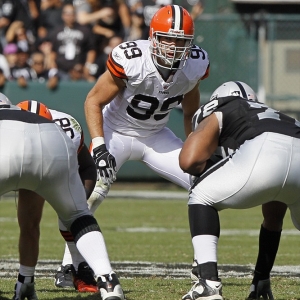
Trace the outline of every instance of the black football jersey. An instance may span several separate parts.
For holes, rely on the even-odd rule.
[[[252,139],[265,132],[272,132],[282,134],[300,139],[300,122],[284,114],[269,107],[263,103],[248,100],[235,96],[228,96],[230,97],[217,98],[212,100],[206,104],[201,106],[195,114],[193,118],[193,128],[195,129],[201,121],[212,113],[220,112],[221,116],[217,119],[219,119],[221,130],[219,138],[219,145],[225,153],[223,154],[228,155],[238,148],[247,140]]]

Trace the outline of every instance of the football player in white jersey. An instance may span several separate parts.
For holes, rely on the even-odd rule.
[[[64,255],[62,263],[55,276],[55,286],[63,288],[74,287],[80,292],[97,292],[98,290],[95,280],[94,280],[92,271],[78,251],[74,242],[74,240],[70,233],[61,231],[62,235],[66,241]],[[94,162],[87,147],[84,142],[83,131],[78,121],[72,116],[64,112],[58,111],[53,109],[49,109],[54,122],[60,126],[73,142],[78,150],[79,174],[83,182],[86,192],[87,199],[89,198],[94,188],[96,180],[96,171]]]
[[[200,81],[206,78],[209,74],[209,60],[207,52],[201,48],[193,44],[194,32],[194,23],[189,13],[179,5],[168,5],[158,10],[153,17],[150,24],[150,35],[149,40],[140,40],[125,42],[114,48],[107,61],[107,70],[98,80],[87,96],[85,103],[85,112],[87,124],[92,140],[93,156],[97,166],[100,178],[90,199],[92,212],[106,196],[110,186],[116,179],[116,173],[127,160],[138,160],[144,163],[150,168],[164,178],[186,189],[190,187],[189,176],[180,169],[178,161],[179,153],[183,143],[166,125],[169,119],[170,110],[181,104],[183,110],[184,124],[186,136],[192,131],[191,124],[192,117],[200,104],[200,94],[199,87]]]
[[[189,220],[193,246],[198,262],[198,279],[188,293],[183,296],[182,300],[209,299],[223,299],[222,292],[222,284],[218,276],[217,259],[217,246],[220,233],[220,227],[218,211],[227,208],[243,209],[270,203],[276,207],[276,201],[283,203],[283,207],[279,206],[283,218],[285,211],[285,205],[289,208],[292,220],[296,228],[300,231],[300,168],[300,122],[257,101],[255,95],[251,97],[243,97],[239,92],[226,97],[219,97],[219,93],[222,89],[223,85],[215,92],[208,103],[200,108],[195,115],[193,121],[196,127],[193,133],[187,138],[179,155],[179,163],[183,170],[196,177],[189,194]],[[266,299],[273,299],[270,287],[261,279],[254,288],[253,295],[249,294],[249,299],[258,299],[256,288],[261,290],[261,295]],[[210,157],[220,146],[224,158],[219,162],[207,168]]]
[[[77,120],[70,115],[53,109],[48,109],[45,105],[34,100],[25,100],[16,105],[24,110],[41,115],[50,119],[60,126],[73,142],[77,150],[79,167],[78,171],[84,186],[87,200],[92,193],[96,180],[96,167],[88,149],[84,142],[83,132],[81,127]],[[18,212],[20,231],[20,274],[23,275],[24,266],[35,266],[38,258],[38,250],[39,228],[44,203],[44,199],[32,191],[26,190],[19,190],[19,199]],[[68,231],[61,231],[61,234],[66,242],[65,251],[63,261],[56,275],[55,284],[58,287],[75,287],[80,292],[97,292],[98,289],[91,270],[77,249],[72,234]],[[28,219],[27,209],[30,209],[30,218]],[[30,251],[28,251],[28,244],[30,244]]]
[[[56,123],[44,117],[24,110],[8,103],[9,104],[0,104],[0,135],[1,139],[0,148],[0,195],[16,190],[31,191],[38,194],[54,208],[59,218],[59,228],[63,231],[70,231],[81,254],[93,270],[102,300],[124,300],[124,295],[118,279],[112,269],[102,233],[97,222],[89,210],[85,199],[86,195],[78,170],[77,150],[71,140]],[[37,299],[34,287],[34,272],[35,266],[24,267],[15,286],[15,294],[13,299],[18,300],[24,299],[33,300]],[[23,212],[18,207],[18,216],[24,223],[33,213],[29,208],[30,198],[18,199],[22,202]],[[45,116],[51,116],[50,112],[45,110],[41,113]],[[31,228],[27,228],[29,237]],[[31,250],[38,252],[38,248]]]

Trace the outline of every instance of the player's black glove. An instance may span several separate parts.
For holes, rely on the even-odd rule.
[[[104,143],[101,145],[93,149],[93,158],[95,162],[97,168],[98,174],[101,178],[104,184],[109,184],[113,183],[116,179],[116,162],[114,156],[109,153]]]

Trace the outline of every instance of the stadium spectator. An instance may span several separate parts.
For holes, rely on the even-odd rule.
[[[125,41],[129,33],[131,24],[130,13],[128,8],[124,0],[87,0],[86,6],[88,3],[90,6],[89,10],[90,12],[89,14],[86,9],[85,12],[81,6],[77,13],[78,19],[81,24],[91,24],[93,31],[96,36],[97,42],[97,46],[99,45],[104,47],[107,45],[108,39],[114,36],[121,36]],[[100,15],[100,12],[102,16],[96,20],[87,22],[91,20],[92,16]]]
[[[16,21],[12,22],[6,33],[6,39],[8,43],[13,43],[17,44],[18,48],[22,49],[22,51],[26,52],[30,52],[34,50],[35,50],[35,45],[32,40],[33,39],[30,40],[27,35],[26,29],[23,22],[21,21]]]
[[[5,78],[6,79],[10,79],[11,75],[10,74],[10,67],[9,63],[7,59],[8,52],[13,51],[14,49],[10,47],[12,49],[8,49],[10,48],[6,46],[6,49],[4,49],[3,54],[0,54],[0,70]]]
[[[3,53],[7,61],[9,68],[9,77],[6,77],[10,80],[12,80],[13,79],[11,73],[11,69],[16,66],[17,60],[17,55],[18,49],[16,44],[10,43],[12,44],[7,44],[4,48]]]
[[[149,29],[145,24],[143,13],[138,11],[135,11],[131,13],[131,26],[129,34],[127,38],[127,41],[131,41],[141,39],[147,39],[149,34]]]
[[[11,23],[17,21],[22,22],[23,25],[25,29],[27,38],[30,44],[30,45],[34,45],[35,41],[36,41],[37,31],[39,12],[39,0],[32,0],[24,1],[26,0],[22,0],[18,1],[12,1],[11,14]]]
[[[91,77],[92,75],[95,80],[98,79],[106,70],[106,63],[109,55],[113,49],[114,48],[123,42],[123,38],[118,36],[114,36],[109,39],[108,44],[103,50],[101,46],[96,58],[95,63],[89,66]]]
[[[74,1],[74,6],[76,10],[76,18],[78,23],[82,25],[90,25],[91,27],[98,21],[104,18],[112,18],[115,12],[114,11],[112,7],[106,6],[108,7],[102,7],[101,9],[101,0],[85,0],[81,1]]]
[[[72,81],[81,81],[85,80],[83,70],[84,70],[84,66],[83,65],[78,63],[73,66],[69,72],[69,80]],[[93,80],[94,82],[94,77]]]
[[[45,39],[40,39],[36,49],[44,54],[44,58],[45,68],[47,69],[51,69],[52,67],[52,60],[51,56],[52,50],[52,44],[49,40],[48,38],[43,38]]]
[[[133,13],[137,13],[142,14],[143,12],[143,5],[141,1],[142,0],[127,0],[127,4],[131,14]]]
[[[52,44],[51,61],[51,68],[57,68],[59,71],[59,76],[61,80],[68,80],[68,73],[73,67],[75,65],[79,63],[84,65],[84,75],[86,79],[89,79],[89,72],[88,65],[94,63],[96,55],[95,47],[93,43],[93,35],[86,26],[82,26],[76,22],[74,6],[70,4],[66,4],[63,8],[62,13],[62,18],[65,24],[57,27],[53,32],[49,39]]]
[[[23,76],[26,81],[26,83],[31,81],[34,82],[45,83],[48,88],[52,90],[56,88],[59,82],[58,71],[57,69],[50,69],[50,70],[45,68],[44,54],[42,52],[36,51],[31,54],[29,61],[30,69],[28,69],[28,72],[25,76],[25,71],[23,71]]]
[[[0,51],[2,51],[7,43],[6,38],[6,31],[11,23],[13,19],[13,12],[14,14],[13,7],[13,0],[0,0]]]
[[[23,88],[27,88],[27,80],[30,72],[30,68],[29,61],[30,54],[28,51],[24,51],[23,49],[18,48],[17,53],[17,57],[15,67],[14,65],[11,69],[12,80],[13,79],[17,81],[19,86]]]
[[[113,271],[108,256],[104,239],[96,219],[91,215],[86,202],[86,195],[78,171],[77,150],[69,137],[62,133],[62,129],[51,120],[11,105],[10,101],[1,93],[0,123],[1,137],[0,165],[2,166],[0,173],[0,195],[15,190],[28,190],[36,193],[50,204],[56,212],[60,220],[59,227],[61,231],[70,231],[79,251],[93,270],[102,299],[111,299],[124,300],[124,295],[116,275]],[[20,265],[20,273],[15,288],[14,300],[26,299],[37,299],[34,284],[35,265],[25,266]],[[25,210],[19,210],[18,220],[27,222],[30,209],[27,204],[27,198],[24,203],[17,203]],[[25,234],[30,236],[33,232],[29,231]],[[15,145],[23,145],[22,149]],[[22,157],[20,160],[20,152]]]
[[[89,201],[93,212],[109,192],[110,185],[116,178],[116,173],[127,160],[140,160],[161,176],[186,189],[190,187],[190,177],[179,168],[178,157],[183,142],[172,132],[166,127],[170,111],[182,102],[185,132],[187,136],[191,131],[191,119],[194,113],[198,109],[200,96],[199,87],[200,81],[206,78],[209,73],[209,60],[206,51],[193,44],[194,24],[188,12],[181,7],[175,5],[162,7],[152,19],[150,40],[141,40],[129,42],[125,42],[114,48],[108,59],[107,64],[108,69],[100,77],[95,85],[88,94],[85,103],[85,115],[91,137],[94,156],[101,178],[97,181],[95,189]],[[178,26],[173,30],[184,30],[184,35],[177,35],[169,32],[173,28],[172,19],[177,19],[183,16],[182,22],[175,22]],[[202,55],[189,57],[193,47],[194,52]],[[168,14],[171,18],[165,18]]]
[[[300,122],[263,104],[258,102],[254,92],[247,84],[240,82],[226,82],[214,91],[209,102],[198,110],[193,119],[195,130],[185,141],[179,156],[180,167],[196,178],[189,194],[189,218],[190,228],[195,255],[198,259],[198,279],[188,293],[181,299],[185,300],[214,298],[222,300],[222,284],[219,278],[217,263],[217,246],[220,233],[220,227],[218,211],[228,208],[239,209],[249,208],[267,203],[271,201],[278,201],[283,203],[283,218],[286,204],[290,209],[292,220],[296,228],[300,231],[300,204],[299,200],[300,184],[299,180],[300,172],[298,166],[300,162]],[[261,295],[266,299],[273,299],[270,287],[270,278],[258,282],[253,288],[248,299],[259,299]],[[210,165],[210,156],[216,151],[218,147],[222,148],[223,159],[215,165]],[[277,253],[277,247],[273,252]]]
[[[45,0],[41,2],[43,3],[42,8],[40,12],[39,22],[38,33],[38,42],[50,36],[55,27],[63,25],[62,14],[63,3],[62,0]]]

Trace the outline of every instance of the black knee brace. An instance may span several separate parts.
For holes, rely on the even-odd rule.
[[[213,207],[200,204],[189,205],[189,217],[190,229],[192,238],[198,235],[213,235],[219,237],[220,233],[220,229],[219,216],[217,211]]]

